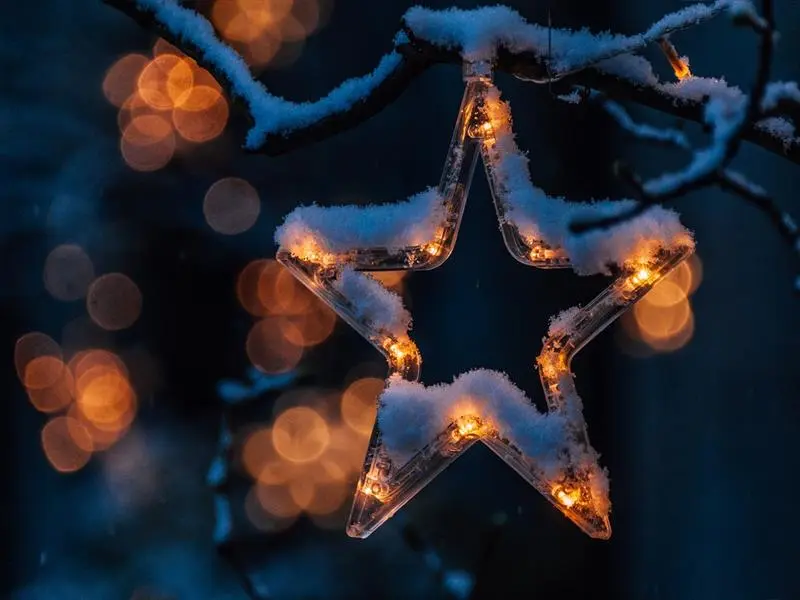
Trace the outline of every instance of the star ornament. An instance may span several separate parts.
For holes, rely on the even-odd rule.
[[[530,183],[527,159],[515,144],[510,109],[493,83],[488,63],[465,64],[465,90],[439,185],[399,203],[376,206],[300,207],[291,213],[276,233],[278,260],[386,357],[389,369],[387,384],[378,401],[378,414],[355,493],[346,533],[365,539],[474,443],[481,441],[589,536],[606,540],[611,535],[608,479],[589,440],[570,365],[575,354],[694,251],[693,239],[674,213],[659,207],[612,230],[570,237],[567,226],[575,216],[611,215],[630,206],[629,201],[574,203],[551,197]],[[431,270],[443,264],[453,249],[478,157],[484,163],[505,244],[514,259],[536,268],[572,268],[579,272],[607,272],[614,263],[614,281],[587,305],[566,310],[553,319],[536,361],[548,409],[544,414],[502,373],[481,369],[458,376],[452,384],[426,387],[420,383],[421,354],[408,333],[411,319],[400,298],[367,273],[385,270]]]

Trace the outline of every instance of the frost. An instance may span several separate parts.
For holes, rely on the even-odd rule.
[[[562,451],[568,443],[565,416],[557,412],[542,414],[532,404],[530,399],[502,373],[485,369],[478,369],[459,375],[452,383],[429,386],[404,380],[398,374],[390,377],[387,387],[380,398],[381,406],[378,417],[385,447],[391,458],[402,463],[448,427],[454,418],[468,411],[478,414],[491,423],[501,435],[508,438],[547,472],[557,472],[562,465]]]
[[[342,253],[358,248],[385,247],[391,251],[405,247],[424,244],[434,238],[437,229],[445,219],[445,207],[435,189],[431,188],[413,196],[406,201],[379,205],[322,207],[315,205],[298,207],[286,216],[284,223],[276,230],[275,242],[290,250],[304,247],[308,240],[315,240],[323,251],[331,253]]]
[[[356,317],[370,324],[371,328],[385,331],[396,336],[402,336],[407,333],[411,323],[411,316],[404,307],[400,296],[388,290],[366,273],[346,267],[332,283],[333,287],[353,303]]]

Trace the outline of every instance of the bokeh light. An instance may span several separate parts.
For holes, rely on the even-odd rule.
[[[84,374],[76,387],[80,389],[77,400],[78,408],[84,417],[100,430],[114,432],[126,429],[132,422],[136,409],[136,397],[126,377],[118,371],[101,367],[95,367]]]
[[[121,273],[110,273],[97,278],[91,285],[87,294],[87,311],[94,322],[105,330],[115,331],[127,328],[134,324],[140,315],[142,307],[142,295],[137,285],[127,276]]]
[[[26,370],[29,363],[35,359],[42,357],[54,357],[62,361],[63,357],[61,348],[58,343],[49,336],[40,332],[31,332],[23,335],[16,341],[14,351],[14,361],[17,374],[20,381],[25,385],[26,377]],[[52,381],[56,381],[54,376]]]
[[[57,412],[67,407],[73,401],[75,394],[75,389],[74,378],[71,371],[62,364],[59,360],[52,357],[42,357],[30,362],[31,366],[35,361],[46,360],[52,360],[60,363],[53,371],[58,370],[58,375],[51,385],[39,388],[33,387],[27,387],[27,393],[31,403],[39,412],[50,413]]]
[[[228,122],[229,114],[228,102],[218,91],[209,86],[197,86],[188,91],[181,99],[182,103],[174,108],[172,115],[172,122],[176,130],[185,140],[196,143],[206,142],[212,140],[220,135]]]
[[[652,352],[671,352],[680,349],[690,341],[694,332],[694,317],[691,306],[690,296],[698,287],[702,279],[702,264],[696,253],[679,265],[649,292],[628,312],[621,318],[622,330],[626,337],[621,339],[623,349],[634,355],[644,356]]]
[[[162,111],[170,110],[175,106],[176,100],[192,88],[194,80],[192,65],[181,57],[171,54],[162,54],[149,61],[139,75],[137,82],[137,88],[140,96],[148,105],[157,110]]]
[[[91,452],[75,442],[74,437],[80,438],[84,446],[89,444],[88,432],[82,431],[79,424],[69,417],[65,416],[58,416],[47,422],[41,432],[41,443],[46,457],[52,466],[59,472],[66,473],[77,471],[87,464],[91,456]]]
[[[24,366],[23,384],[27,389],[40,390],[47,388],[55,384],[61,376],[65,367],[64,363],[60,358],[49,355],[43,355],[32,359]]]
[[[250,262],[245,267],[238,275],[236,285],[236,290],[237,298],[241,306],[250,314],[257,317],[262,317],[269,314],[265,305],[262,301],[259,294],[259,281],[263,274],[269,269],[276,270],[282,268],[275,260],[259,259]]]
[[[289,490],[288,486],[270,485],[259,484],[256,489],[257,498],[261,507],[272,516],[284,519],[298,516],[302,509],[294,500]]]
[[[136,415],[137,409],[137,395],[130,381],[128,367],[117,354],[105,348],[85,348],[74,352],[65,364],[62,348],[51,337],[39,332],[31,332],[20,337],[15,345],[14,360],[18,375],[34,408],[52,416],[41,432],[42,449],[47,459],[57,471],[67,473],[79,470],[89,461],[92,454],[109,449],[127,434]]]
[[[45,288],[54,298],[65,301],[71,301],[79,299],[85,296],[88,286],[95,277],[93,263],[87,254],[80,246],[73,244],[63,244],[54,248],[48,255],[45,261],[43,272],[43,280]]]
[[[148,58],[141,54],[132,53],[124,56],[115,62],[107,71],[102,84],[102,90],[107,100],[116,107],[121,108],[127,99],[135,92],[140,74],[148,63]]]
[[[313,309],[301,315],[287,316],[279,321],[282,333],[288,341],[298,346],[307,347],[318,345],[327,339],[333,332],[336,322],[336,314],[327,306],[321,303],[314,303]]]
[[[103,83],[103,90],[109,101],[119,108],[118,123],[121,132],[120,151],[124,161],[135,170],[146,172],[160,169],[167,165],[179,149],[178,138],[194,143],[207,142],[219,136],[226,126],[229,116],[228,100],[222,94],[221,87],[208,71],[198,66],[195,61],[164,40],[158,40],[153,47],[153,59],[140,55],[129,55],[121,59],[110,68]]]
[[[316,388],[296,388],[281,395],[275,402],[276,416],[271,426],[261,425],[254,428],[240,438],[239,453],[242,468],[255,483],[251,495],[258,499],[257,506],[245,506],[248,517],[255,526],[264,531],[274,531],[284,527],[302,513],[308,514],[319,527],[330,527],[342,523],[344,516],[340,509],[346,509],[363,462],[369,437],[366,426],[355,434],[351,427],[341,422],[338,408],[340,394]],[[375,390],[377,378],[376,382],[366,381],[361,386]]]
[[[350,384],[342,395],[340,408],[343,421],[354,431],[366,436],[370,435],[376,418],[377,410],[377,400],[384,388],[385,384],[384,380],[370,377],[357,380]]]
[[[303,463],[313,461],[321,456],[330,442],[330,435],[327,423],[316,411],[308,407],[301,406],[291,408],[280,414],[273,424],[272,433],[272,439],[275,450],[284,458],[292,462]]]
[[[303,349],[286,339],[281,326],[280,319],[267,317],[255,323],[248,334],[246,341],[246,353],[251,363],[262,372],[269,374],[285,373],[297,366],[303,355]]]
[[[256,223],[260,210],[260,202],[258,194],[254,187],[243,179],[231,177],[218,180],[208,190],[205,196],[203,206],[203,212],[208,225],[217,232],[228,235],[235,235],[248,230]]]
[[[261,305],[268,314],[297,316],[305,314],[314,309],[313,305],[319,300],[304,286],[286,269],[276,261],[272,260],[265,264],[259,275],[257,283],[256,294]]]
[[[277,517],[265,509],[261,501],[260,494],[261,486],[254,485],[246,496],[244,504],[245,513],[248,519],[255,528],[263,532],[274,533],[285,529],[293,523],[299,514],[298,510],[289,510],[281,506],[281,500],[285,498],[285,493],[277,499],[278,512],[283,513],[290,513],[291,517],[285,518]],[[269,499],[265,505],[270,506]]]
[[[328,12],[329,2],[317,0],[215,0],[210,15],[214,25],[222,37],[242,55],[251,67],[281,67],[291,63],[299,56],[299,49],[303,41],[321,27]]]
[[[121,154],[126,163],[135,170],[144,172],[153,171],[163,168],[171,160],[176,148],[176,141],[172,126],[163,116],[152,114],[143,114],[134,118],[123,130],[120,143]]]

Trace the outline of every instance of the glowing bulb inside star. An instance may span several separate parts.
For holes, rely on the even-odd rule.
[[[569,490],[563,487],[559,487],[554,490],[554,495],[559,502],[559,503],[568,508],[572,507],[580,498],[580,491],[576,489]]]

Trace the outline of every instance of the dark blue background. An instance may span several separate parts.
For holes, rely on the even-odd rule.
[[[214,388],[220,378],[242,376],[246,363],[242,344],[251,320],[237,307],[233,288],[237,271],[252,258],[273,255],[272,231],[299,202],[397,201],[437,182],[462,89],[458,68],[433,67],[388,109],[353,131],[278,158],[246,155],[238,148],[247,124],[237,113],[224,136],[150,175],[129,171],[118,156],[115,109],[106,103],[99,88],[104,72],[123,53],[147,50],[154,39],[116,11],[97,2],[42,1],[4,5],[0,41],[0,237],[0,374],[5,392],[0,406],[3,452],[2,518],[7,592],[18,599],[126,598],[145,585],[177,598],[243,598],[234,570],[213,550],[211,493],[204,487],[204,472],[215,450],[219,405]],[[640,360],[622,355],[610,330],[584,350],[574,363],[592,441],[611,473],[614,536],[608,543],[589,540],[484,448],[475,448],[419,495],[399,516],[364,542],[301,524],[279,536],[241,543],[241,569],[268,582],[271,598],[444,597],[424,555],[434,551],[449,568],[465,569],[477,579],[473,598],[798,599],[798,481],[800,305],[792,290],[797,265],[765,218],[737,199],[707,190],[677,202],[686,224],[695,230],[705,278],[693,301],[697,327],[690,345],[675,353]],[[41,265],[52,246],[69,241],[84,245],[99,272],[122,270],[140,284],[146,302],[141,320],[119,340],[143,342],[157,360],[163,384],[140,413],[135,440],[148,451],[155,492],[140,506],[115,505],[96,462],[74,476],[58,475],[46,464],[37,435],[44,420],[29,405],[12,369],[13,340],[31,329],[54,334],[81,308],[52,300],[41,287]],[[425,383],[444,381],[473,366],[496,367],[538,398],[538,380],[531,366],[550,316],[597,294],[605,280],[525,269],[504,251],[483,173],[477,173],[455,255],[440,270],[412,275],[409,285]],[[555,101],[546,88],[498,75],[498,83],[512,103],[520,145],[529,151],[534,182],[577,201],[622,193],[609,171],[613,159],[622,156],[650,175],[677,162],[667,152],[624,141],[600,112]],[[299,100],[319,97],[347,77],[370,71],[389,46],[408,2],[338,2],[324,31],[309,39],[300,59],[289,70],[267,72],[263,79],[275,93]],[[718,75],[746,87],[753,79],[755,38],[722,20],[673,38],[699,75]],[[248,178],[261,192],[262,214],[254,230],[232,239],[214,235],[202,220],[201,198],[212,181],[231,174]],[[551,3],[553,25],[636,32],[681,3],[675,1],[586,3],[573,0]],[[344,327],[308,360],[313,384],[338,386],[350,367],[376,355],[355,333]],[[735,164],[797,214],[798,169],[761,151],[746,146]],[[781,37],[773,79],[800,79],[797,36],[800,11],[795,3],[778,0],[776,10]],[[509,3],[531,20],[546,22],[547,4]],[[669,125],[669,118],[636,109],[633,116]]]

